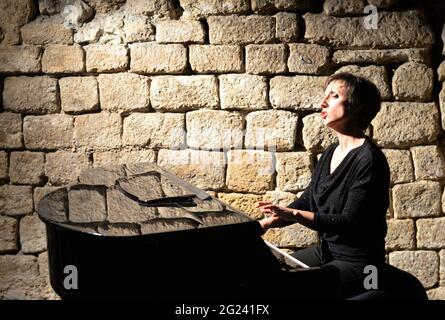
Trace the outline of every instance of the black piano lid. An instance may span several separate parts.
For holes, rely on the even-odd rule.
[[[40,219],[46,223],[98,236],[133,236],[237,224],[250,223],[254,220],[240,212],[181,179],[164,169],[152,163],[140,163],[87,169],[79,176],[78,183],[56,189],[43,197],[35,207]]]

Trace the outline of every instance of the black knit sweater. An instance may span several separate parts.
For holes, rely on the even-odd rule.
[[[315,216],[311,228],[318,231],[328,247],[334,259],[371,263],[385,262],[385,238],[387,230],[386,219],[386,214],[389,204],[389,186],[390,176],[388,163],[383,153],[368,136],[362,145],[351,150],[334,171],[330,175],[330,164],[334,150],[338,146],[338,142],[330,146],[322,155],[316,167],[310,183],[300,198],[292,203],[287,207],[314,212]]]

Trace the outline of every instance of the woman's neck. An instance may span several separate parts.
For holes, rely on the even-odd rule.
[[[346,152],[363,144],[366,136],[363,133],[363,132],[352,135],[340,133],[341,132],[335,132],[337,135],[339,144],[339,148],[341,152]]]

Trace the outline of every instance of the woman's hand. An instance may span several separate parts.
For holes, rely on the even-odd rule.
[[[259,210],[264,213],[266,217],[278,218],[285,221],[294,221],[295,223],[297,216],[297,210],[285,207],[275,205],[271,202],[261,201],[257,203],[257,207],[261,209]]]
[[[282,207],[274,205],[272,202],[261,201],[257,203],[257,208],[260,208],[260,211],[266,216],[261,220],[259,221],[264,231],[267,231],[267,229],[272,228],[279,227],[283,226],[283,221],[287,221],[278,214],[284,211],[293,210],[291,209]],[[286,220],[289,221],[295,221],[293,220]]]
[[[271,202],[261,201],[257,203],[257,208],[260,208],[261,212],[263,212],[266,217],[259,221],[261,225],[265,231],[269,228],[279,227],[284,226],[289,224],[288,222],[297,222],[309,228],[312,228],[315,217],[314,213],[309,211],[299,210],[275,205]]]

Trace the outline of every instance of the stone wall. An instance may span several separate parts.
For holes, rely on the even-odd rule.
[[[444,157],[445,135],[445,47],[445,6],[436,1],[358,0],[293,1],[279,0],[111,0],[5,0],[0,2],[0,211],[0,299],[57,299],[49,284],[44,226],[34,212],[35,205],[46,193],[61,185],[74,182],[83,169],[110,164],[146,161],[155,162],[255,218],[262,218],[254,204],[259,200],[271,200],[284,205],[292,201],[308,184],[318,157],[336,137],[323,126],[318,114],[324,79],[334,72],[347,71],[370,78],[381,90],[384,102],[368,133],[383,149],[391,167],[391,206],[388,211],[387,253],[389,262],[416,275],[427,289],[430,298],[445,299],[445,166]],[[268,231],[264,238],[285,249],[301,248],[317,241],[316,234],[303,226],[295,225]],[[376,6],[378,19],[365,9],[368,4]]]

